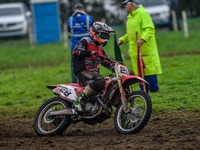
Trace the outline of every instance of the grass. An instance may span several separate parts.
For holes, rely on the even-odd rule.
[[[163,75],[160,75],[158,79],[159,81],[160,87],[160,91],[157,93],[150,93],[151,96],[155,98],[153,100],[154,104],[154,107],[161,110],[161,109],[165,108],[166,109],[186,109],[199,110],[200,104],[200,97],[198,93],[199,93],[200,89],[200,81],[199,77],[200,69],[200,55],[182,55],[184,56],[168,57],[161,57],[161,61],[163,70]]]
[[[1,63],[0,69],[4,69],[18,67],[26,67],[32,65],[36,66],[45,65],[57,65],[63,62],[69,62],[69,58],[71,57],[67,57],[65,56],[70,55],[70,50],[65,50],[63,44],[59,43],[53,43],[55,44],[40,45],[36,45],[34,50],[31,49],[29,45],[22,46],[2,47],[0,53],[0,65]]]
[[[31,49],[29,45],[21,46],[9,46],[11,47],[6,46],[6,47],[2,46],[0,52],[0,70],[5,69],[19,67],[37,66],[44,65],[58,65],[63,62],[71,63],[70,62],[70,48],[66,49],[64,49],[64,47],[62,43],[53,43],[55,44],[40,45],[36,45],[34,50]],[[158,45],[158,49],[161,56],[170,55],[174,55],[182,53],[200,52],[200,45],[199,41],[200,37],[200,31],[199,29],[195,29],[190,31],[190,38],[184,38],[183,33],[183,31],[175,32],[171,32],[169,35],[169,32],[160,32],[156,34],[157,41]],[[107,54],[113,56],[114,56],[113,49],[113,41],[114,43],[113,37],[111,40],[110,38],[110,43],[105,48]],[[126,55],[128,50],[128,44],[126,44],[121,46],[121,49],[122,53]]]
[[[55,66],[43,66],[35,68],[23,68],[11,69],[4,71],[1,72],[0,77],[1,75],[0,86],[1,84],[0,97],[1,101],[0,102],[0,108],[1,106],[0,114],[3,116],[8,115],[12,116],[14,114],[28,115],[30,113],[34,112],[42,103],[43,102],[49,98],[54,96],[51,91],[44,87],[47,85],[70,82],[70,76],[69,72],[70,72],[69,68],[66,63],[61,64],[63,65]],[[14,74],[15,73],[16,81],[15,83]],[[25,112],[27,113],[22,113]]]
[[[44,87],[47,85],[58,84],[62,83],[66,83],[71,81],[70,76],[69,64],[63,63],[58,66],[42,66],[35,68],[22,68],[10,69],[2,71],[0,75],[1,78],[0,83],[1,87],[0,94],[0,116],[33,116],[38,108],[40,107],[43,102],[52,97],[54,97],[51,90]],[[183,55],[185,56],[167,57],[161,57],[161,59],[163,70],[163,75],[158,76],[158,79],[160,87],[160,91],[157,93],[149,93],[151,97],[153,102],[153,106],[154,110],[159,111],[166,109],[170,110],[177,109],[189,109],[193,110],[198,111],[200,106],[200,97],[198,91],[200,91],[200,80],[198,76],[200,72],[200,64],[196,62],[200,59],[200,55],[189,55],[191,56]],[[107,72],[104,70],[103,74],[106,76]],[[14,74],[15,72],[16,80],[15,84]],[[139,88],[135,86],[136,90]]]
[[[64,49],[63,43],[58,43],[43,45],[37,45],[33,51],[27,44],[18,46],[16,41],[0,41],[0,108],[0,117],[20,117],[33,116],[44,101],[54,96],[51,90],[44,87],[47,85],[58,84],[71,82],[70,65],[70,49]],[[199,76],[200,72],[200,55],[176,55],[177,54],[191,52],[200,52],[200,45],[198,41],[200,34],[199,35],[200,29],[194,29],[190,31],[190,36],[187,40],[183,36],[183,32],[159,32],[156,34],[159,52],[161,56],[161,62],[163,71],[163,75],[159,75],[158,78],[160,89],[159,93],[149,93],[152,99],[154,111],[181,109],[199,111],[200,103],[200,98],[199,94],[200,88],[200,80]],[[125,57],[125,62],[131,69],[131,63],[127,53],[128,48],[128,44],[121,46],[121,50]],[[113,39],[110,39],[110,43],[105,48],[107,54],[114,57],[113,48]],[[110,73],[105,69],[103,67],[101,73],[106,76]],[[162,57],[171,54],[175,55],[174,57]],[[138,90],[138,85],[136,85],[134,90]],[[24,39],[17,41],[24,43]],[[9,45],[14,42],[14,47]],[[117,29],[122,31],[124,30],[119,28]],[[7,45],[4,43],[10,43]],[[120,31],[118,36],[120,36]]]
[[[200,30],[198,29],[194,29],[189,32],[189,38],[185,38],[184,35],[183,31],[175,32],[171,32],[171,34],[170,34],[167,32],[162,32],[158,34],[157,35],[156,37],[158,45],[158,48],[161,55],[172,54],[174,55],[182,53],[191,52],[200,52],[200,45],[199,41],[200,37]]]

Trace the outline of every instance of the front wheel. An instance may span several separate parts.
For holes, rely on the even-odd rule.
[[[149,120],[151,115],[152,109],[152,103],[150,98],[148,94],[142,91],[135,91],[137,92],[130,93],[127,97],[128,106],[130,111],[127,113],[124,112],[122,103],[119,105],[115,113],[114,120],[114,124],[116,129],[119,133],[126,134],[133,134],[137,133],[142,130]]]
[[[43,136],[50,135],[54,135],[58,134],[59,135],[63,133],[70,124],[71,118],[70,116],[61,115],[55,116],[48,116],[48,113],[51,111],[61,109],[69,108],[68,104],[64,100],[59,97],[54,97],[45,102],[39,109],[35,117],[34,124],[34,129],[37,135]]]

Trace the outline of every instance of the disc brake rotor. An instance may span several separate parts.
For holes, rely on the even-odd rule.
[[[59,124],[60,126],[61,121],[62,123],[63,117],[61,116],[56,116],[53,121],[50,125],[54,128],[56,128]]]

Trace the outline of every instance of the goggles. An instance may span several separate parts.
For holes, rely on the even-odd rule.
[[[101,32],[100,31],[99,36],[101,39],[109,39],[110,38],[110,34],[109,33]]]

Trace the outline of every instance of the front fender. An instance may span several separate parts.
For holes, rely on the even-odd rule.
[[[136,76],[123,76],[122,80],[122,84],[129,85],[135,84],[136,83],[143,82],[149,85],[149,83],[140,77]]]
[[[53,89],[57,87],[59,85],[50,85],[46,86],[48,89]]]

